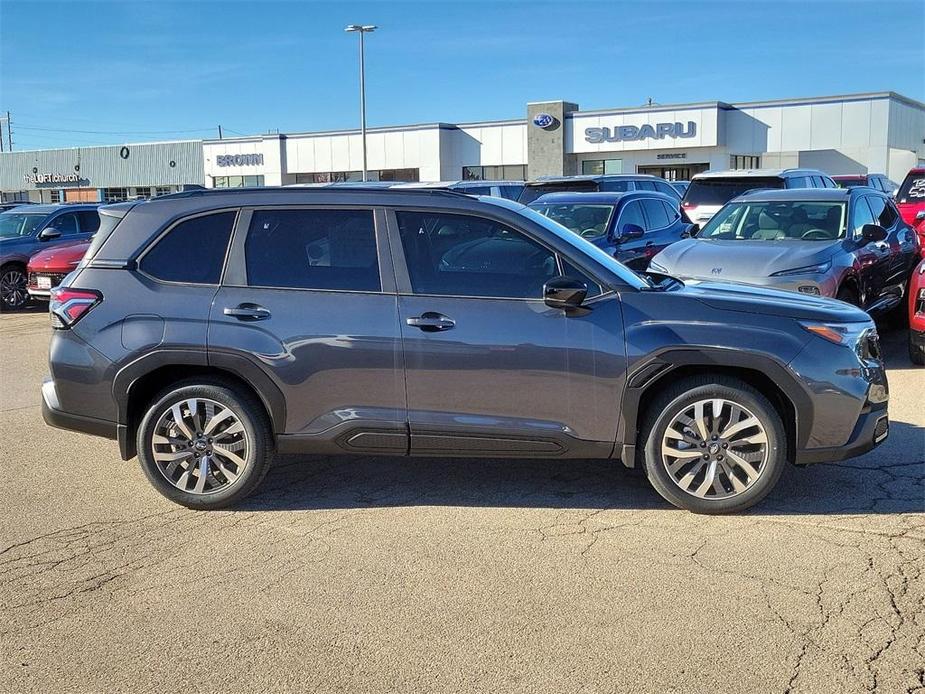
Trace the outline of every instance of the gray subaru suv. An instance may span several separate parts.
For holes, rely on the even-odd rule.
[[[443,191],[265,188],[182,193],[101,208],[101,227],[82,262],[51,298],[50,376],[43,385],[43,417],[51,425],[116,439],[123,459],[137,457],[154,488],[176,503],[201,510],[231,505],[258,488],[275,452],[473,457],[602,458],[642,467],[660,495],[676,506],[703,513],[738,512],[768,494],[787,465],[844,459],[868,451],[888,435],[887,384],[874,325],[865,313],[840,301],[717,282],[688,286],[669,277],[656,281],[634,274],[605,252],[538,213],[512,201]]]

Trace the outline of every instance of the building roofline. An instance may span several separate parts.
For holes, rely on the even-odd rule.
[[[173,140],[138,142],[126,142],[114,144],[87,145],[68,147],[60,147],[37,149],[18,149],[11,151],[5,150],[1,153],[5,155],[12,154],[19,154],[68,151],[95,149],[131,147],[165,145],[187,144],[191,143],[195,144],[204,142],[204,140],[198,139],[191,139],[187,140]]]

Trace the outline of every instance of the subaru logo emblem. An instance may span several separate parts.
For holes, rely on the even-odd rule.
[[[537,128],[546,129],[552,127],[556,123],[556,119],[550,114],[542,112],[535,115],[532,122]]]

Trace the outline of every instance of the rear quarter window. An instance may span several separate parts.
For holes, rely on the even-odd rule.
[[[179,222],[157,241],[142,257],[138,268],[147,275],[164,281],[199,284],[219,284],[226,253],[237,211],[225,211],[192,218]]]

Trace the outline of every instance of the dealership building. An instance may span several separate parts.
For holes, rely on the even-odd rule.
[[[528,103],[524,119],[467,123],[434,123],[368,129],[367,154],[370,180],[423,181],[470,179],[527,179],[547,175],[646,173],[681,180],[708,169],[812,167],[834,174],[881,172],[899,182],[912,166],[925,165],[925,104],[890,91],[836,96],[737,103],[719,101],[582,111],[576,103],[555,101]],[[358,129],[322,132],[278,133],[239,138],[0,154],[0,189],[6,199],[14,195],[36,200],[113,199],[157,194],[189,184],[217,187],[318,183],[361,179],[362,142]]]

